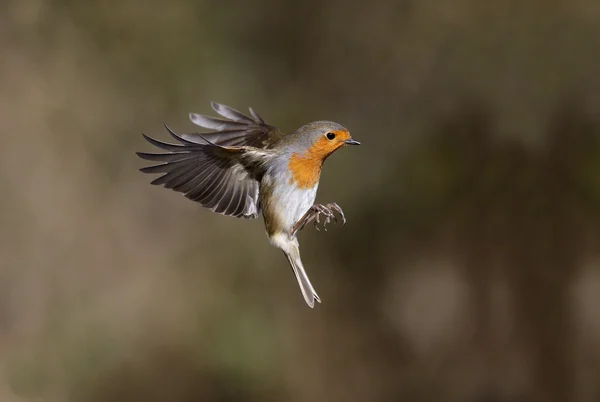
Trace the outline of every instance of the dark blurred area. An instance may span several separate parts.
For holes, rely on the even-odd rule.
[[[549,1],[404,0],[357,3],[342,1],[141,1],[7,0],[0,12],[0,306],[0,401],[128,402],[133,401],[332,401],[583,402],[600,400],[600,5],[597,0]],[[190,112],[211,114],[211,99],[244,111],[251,105],[270,123],[289,133],[308,121],[325,119],[343,123],[363,146],[342,150],[327,161],[316,201],[340,203],[349,223],[318,232],[309,226],[300,235],[304,264],[324,303],[311,310],[305,305],[284,255],[267,243],[262,220],[248,221],[217,215],[171,191],[149,185],[150,177],[137,171],[145,164],[133,152],[150,150],[140,133],[167,139],[162,122],[181,132],[197,130],[186,115]]]

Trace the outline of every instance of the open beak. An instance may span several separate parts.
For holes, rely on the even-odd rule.
[[[351,138],[349,139],[344,141],[345,144],[350,145],[360,145],[360,142],[357,141]]]

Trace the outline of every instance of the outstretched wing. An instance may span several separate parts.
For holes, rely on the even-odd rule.
[[[211,117],[199,114],[191,113],[189,116],[192,122],[199,126],[209,130],[214,130],[212,132],[196,134],[181,134],[181,137],[191,142],[202,144],[209,142],[219,145],[232,146],[248,146],[265,149],[271,148],[283,137],[278,129],[265,123],[261,116],[249,107],[251,117],[244,114],[230,107],[215,102],[211,102],[212,109],[225,119]]]
[[[220,146],[207,141],[203,144],[188,141],[172,131],[169,127],[165,126],[169,132],[180,144],[171,144],[159,141],[144,135],[145,139],[152,144],[169,152],[156,154],[137,152],[138,156],[146,160],[163,162],[160,164],[140,169],[143,173],[164,173],[150,184],[163,186],[178,192],[184,193],[186,197],[218,213],[231,216],[247,218],[255,218],[260,214],[259,195],[259,182],[257,176],[261,166],[270,156],[270,151],[247,147]]]

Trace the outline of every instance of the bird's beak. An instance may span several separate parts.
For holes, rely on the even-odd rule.
[[[351,138],[349,139],[344,141],[345,144],[350,145],[360,145],[360,142],[357,141]]]

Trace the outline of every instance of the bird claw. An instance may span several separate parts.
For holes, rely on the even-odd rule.
[[[320,223],[320,218],[322,214],[324,216],[323,227],[324,230],[327,231],[327,224],[331,223],[332,218],[337,223],[337,219],[334,214],[331,210],[329,206],[321,205],[318,204],[314,206],[316,214],[316,223]]]
[[[322,224],[323,231],[327,231],[327,225],[332,222],[337,223],[339,222],[338,218],[335,214],[334,211],[338,213],[341,217],[344,225],[346,222],[346,220],[342,210],[336,203],[332,203],[326,205],[316,204],[312,207],[310,212],[314,217],[314,225],[317,230],[320,231],[319,226]]]
[[[336,203],[331,203],[327,205],[330,211],[332,210],[338,213],[342,219],[342,225],[345,225],[347,221],[344,213],[340,206]],[[337,223],[337,219],[334,215],[335,222]]]
[[[319,225],[322,224],[322,228],[327,232],[327,225],[332,222],[336,223],[340,222],[334,212],[337,212],[340,216],[342,220],[342,224],[346,224],[346,219],[342,210],[337,203],[331,203],[326,205],[318,204],[313,205],[301,219],[296,224],[292,230],[292,234],[294,235],[308,223],[312,221],[315,228],[320,231]]]

